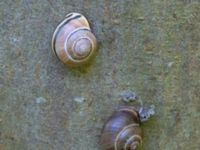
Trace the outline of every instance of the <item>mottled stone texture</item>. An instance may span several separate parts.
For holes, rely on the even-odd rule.
[[[101,129],[104,122],[113,110],[121,104],[119,94],[125,90],[133,90],[146,105],[154,104],[156,108],[156,114],[154,118],[143,124],[144,134],[143,150],[199,150],[200,144],[200,0],[194,0],[112,0],[0,0],[0,32],[1,36],[0,45],[0,150],[101,150],[99,140]],[[87,17],[98,40],[99,48],[95,59],[88,68],[71,69],[66,67],[56,58],[51,50],[51,37],[56,26],[68,12],[81,12]],[[77,97],[83,99],[77,102]]]

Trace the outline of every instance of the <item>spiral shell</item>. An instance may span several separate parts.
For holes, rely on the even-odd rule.
[[[113,114],[108,120],[104,126],[103,131],[102,129],[101,144],[104,149],[105,150],[136,150],[138,146],[142,143],[142,131],[140,127],[140,121],[138,113],[133,107],[124,107],[126,108],[121,108],[115,112]]]
[[[66,17],[57,27],[53,35],[52,40],[52,48],[55,53],[60,60],[65,64],[71,66],[80,66],[86,63],[91,59],[94,54],[96,50],[97,46],[96,38],[95,37],[91,31],[89,24],[86,18],[82,15],[78,13],[71,13],[66,16]]]

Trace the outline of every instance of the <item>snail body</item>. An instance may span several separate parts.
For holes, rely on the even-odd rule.
[[[71,13],[66,16],[66,17],[57,27],[53,35],[52,40],[52,48],[55,53],[60,60],[65,64],[71,66],[80,66],[86,63],[91,59],[95,52],[97,47],[96,39],[92,32],[91,31],[89,24],[87,20],[82,14],[76,13]]]
[[[142,142],[142,131],[140,125],[140,121],[138,112],[132,107],[123,107],[125,108],[120,108],[120,109],[114,112],[105,124],[102,131],[101,142],[102,147],[103,145],[104,150],[136,150],[138,147]]]

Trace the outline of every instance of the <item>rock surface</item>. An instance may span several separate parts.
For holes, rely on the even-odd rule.
[[[128,89],[134,89],[147,105],[156,105],[156,115],[143,125],[144,133],[143,150],[199,150],[200,140],[200,102],[200,4],[199,0],[169,0],[165,1],[155,0],[129,0],[123,1],[91,0],[4,0],[0,2],[0,32],[1,36],[0,45],[0,150],[101,150],[99,143],[99,137],[103,123],[111,113],[121,102],[118,96],[118,92]],[[56,26],[69,12],[79,12],[84,14],[88,19],[97,38],[99,47],[96,58],[88,68],[71,69],[66,67],[56,58],[51,50],[51,38]],[[81,105],[74,101],[74,97],[81,96],[87,100]]]

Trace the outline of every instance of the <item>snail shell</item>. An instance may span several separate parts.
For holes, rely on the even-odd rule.
[[[108,120],[104,126],[102,131],[101,142],[102,147],[103,145],[104,150],[136,150],[138,146],[142,143],[142,131],[140,127],[140,121],[138,113],[133,107],[123,107],[125,108],[121,108],[113,113],[113,114]]]
[[[66,16],[66,17],[57,27],[53,35],[52,40],[52,48],[55,53],[60,60],[65,64],[71,66],[79,66],[84,64],[88,62],[94,54],[96,50],[97,46],[96,38],[95,37],[91,31],[89,24],[86,18],[82,15],[78,13],[71,13]]]

